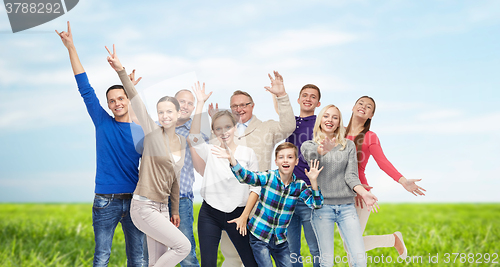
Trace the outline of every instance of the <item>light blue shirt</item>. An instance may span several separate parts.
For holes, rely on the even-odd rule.
[[[244,133],[249,124],[252,119],[251,117],[251,119],[244,123],[237,123],[238,134],[241,136],[245,134]]]

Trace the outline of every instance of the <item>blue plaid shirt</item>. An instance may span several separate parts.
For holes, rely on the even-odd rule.
[[[192,158],[189,146],[186,141],[186,147],[184,163],[182,170],[181,168],[180,181],[180,198],[186,197],[192,199],[194,198],[193,189],[193,184],[195,180],[194,174],[194,170]],[[186,138],[188,137],[190,129],[191,129],[192,119],[190,119],[184,124],[175,128],[176,133]],[[202,133],[203,138],[208,143],[209,139],[206,135]]]
[[[270,243],[273,236],[276,236],[276,244],[280,244],[286,241],[287,228],[293,214],[298,199],[302,199],[311,208],[321,208],[323,204],[323,197],[320,191],[313,190],[302,180],[298,179],[293,175],[292,182],[288,185],[284,185],[280,178],[279,170],[270,170],[266,172],[254,172],[246,170],[239,163],[235,166],[232,166],[231,169],[235,176],[241,183],[245,183],[256,186],[261,186],[260,199],[255,213],[248,223],[248,227],[251,233],[260,240]]]

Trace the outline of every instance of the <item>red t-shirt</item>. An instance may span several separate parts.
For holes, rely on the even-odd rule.
[[[370,155],[372,155],[375,160],[380,168],[382,170],[393,179],[394,179],[397,183],[402,176],[396,169],[388,160],[385,156],[381,147],[380,142],[376,134],[372,131],[368,131],[365,136],[362,146],[362,155],[358,164],[359,179],[362,184],[368,185],[368,183],[365,174],[365,169]],[[347,139],[354,140],[355,136],[347,136]]]

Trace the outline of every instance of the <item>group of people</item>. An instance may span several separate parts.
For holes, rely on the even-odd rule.
[[[96,183],[92,217],[95,236],[94,266],[108,266],[114,231],[120,221],[125,237],[128,266],[200,266],[196,254],[196,245],[193,232],[193,192],[194,170],[204,177],[201,192],[203,200],[198,217],[198,232],[201,266],[217,266],[218,245],[225,258],[223,266],[273,266],[272,256],[276,266],[302,266],[301,261],[292,261],[300,257],[302,227],[315,266],[332,266],[334,262],[334,224],[338,225],[351,266],[366,266],[365,251],[378,247],[395,247],[401,257],[407,257],[401,232],[378,236],[362,236],[371,210],[377,210],[377,199],[370,191],[364,172],[369,156],[373,156],[382,170],[414,195],[424,195],[424,189],[415,184],[418,180],[404,178],[385,157],[376,134],[370,131],[370,123],[375,111],[375,100],[366,96],[359,98],[354,105],[348,126],[344,127],[340,110],[335,105],[326,105],[316,117],[315,110],[320,106],[321,91],[316,85],[308,84],[301,89],[297,101],[300,106],[300,116],[295,116],[280,73],[269,76],[272,85],[265,88],[272,94],[279,120],[260,121],[253,113],[255,103],[248,92],[236,90],[230,98],[230,110],[219,110],[210,105],[211,137],[201,133],[202,111],[211,94],[205,91],[205,84],[196,83],[191,90],[182,89],[173,96],[162,97],[157,104],[157,121],[152,119],[135,88],[140,79],[135,79],[135,70],[129,76],[118,58],[114,44],[106,60],[117,73],[123,85],[112,85],[106,92],[107,104],[114,116],[110,116],[100,104],[77,54],[69,22],[68,31],[57,32],[68,51],[78,88],[96,129]],[[273,150],[277,169],[271,170]]]

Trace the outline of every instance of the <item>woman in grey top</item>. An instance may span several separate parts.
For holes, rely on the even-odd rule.
[[[301,147],[301,151],[306,161],[309,162],[314,159],[318,159],[321,167],[325,167],[318,177],[318,185],[321,189],[324,197],[324,204],[322,208],[313,211],[312,223],[318,242],[321,257],[320,266],[334,266],[334,227],[336,223],[345,242],[350,256],[350,260],[353,266],[366,266],[366,260],[362,234],[358,217],[354,205],[354,197],[359,194],[371,210],[372,206],[376,212],[377,198],[363,187],[359,179],[355,144],[351,141],[346,139],[340,110],[335,105],[328,105],[320,111],[317,117],[313,131],[313,140],[305,141]]]

